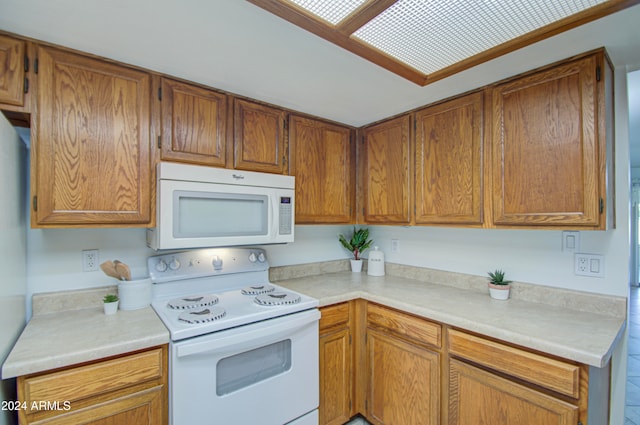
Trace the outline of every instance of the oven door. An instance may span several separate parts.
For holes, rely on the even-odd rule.
[[[172,343],[170,382],[170,416],[173,425],[205,423],[283,425],[316,410],[319,403],[318,321],[321,315],[317,308],[236,328]]]

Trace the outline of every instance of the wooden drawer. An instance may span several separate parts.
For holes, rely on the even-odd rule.
[[[421,318],[406,314],[377,305],[369,303],[367,310],[367,320],[368,326],[377,327],[381,327],[398,335],[413,339],[419,342],[439,347],[441,346],[441,326]]]
[[[320,309],[321,313],[321,317],[319,327],[321,331],[328,328],[342,324],[347,324],[349,321],[349,303],[345,302],[346,303],[337,304],[324,307]]]
[[[23,400],[29,405],[34,401],[67,401],[71,402],[125,388],[144,382],[162,378],[163,372],[163,356],[161,347],[152,350],[61,371],[40,375],[25,377]]]
[[[475,363],[566,395],[577,399],[579,395],[579,366],[546,357],[516,348],[451,329],[448,329],[448,353]]]

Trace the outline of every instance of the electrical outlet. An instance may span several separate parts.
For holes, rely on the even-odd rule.
[[[391,242],[391,252],[394,253],[399,253],[399,240],[397,239],[392,239]]]
[[[575,275],[603,278],[605,276],[604,271],[604,256],[602,255],[580,253],[576,253],[574,263],[575,269],[574,271]]]
[[[82,262],[83,272],[97,271],[99,268],[99,250],[95,249],[89,250],[82,250]]]

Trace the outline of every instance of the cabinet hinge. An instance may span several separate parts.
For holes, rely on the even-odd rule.
[[[365,400],[365,411],[368,412],[368,400]]]
[[[157,146],[159,150],[161,147],[161,137],[159,134],[157,137]]]
[[[160,86],[158,89],[158,100],[161,101],[162,101],[162,89]]]
[[[365,139],[364,134],[361,138],[361,144],[364,145],[365,143]]]
[[[36,211],[37,211],[37,196],[33,196],[32,205],[33,203],[33,210]]]
[[[596,80],[599,81],[601,80],[601,68],[602,67],[598,66],[596,68]]]
[[[350,346],[352,342],[352,337],[353,336],[349,335],[349,342]]]
[[[25,94],[28,93],[29,89],[29,81],[27,77],[25,77],[24,80],[24,90],[23,90]]]
[[[285,119],[283,121],[283,128],[286,130],[288,130],[288,121],[289,120]]]
[[[28,56],[25,55],[24,60],[24,71],[26,74],[29,70],[29,60]]]
[[[39,70],[39,61],[37,57],[34,61],[34,73],[37,74],[38,74]]]
[[[599,211],[601,215],[604,211],[604,202],[603,198],[600,198],[599,207]]]

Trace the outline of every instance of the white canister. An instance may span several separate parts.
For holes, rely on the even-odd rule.
[[[379,250],[378,246],[375,246],[373,251],[369,252],[368,263],[368,269],[367,274],[373,276],[384,276],[385,274],[384,257],[384,253]]]
[[[152,288],[152,283],[150,278],[142,278],[129,281],[121,281],[118,285],[118,294],[120,301],[120,310],[134,310],[143,308],[149,306],[151,302]]]

